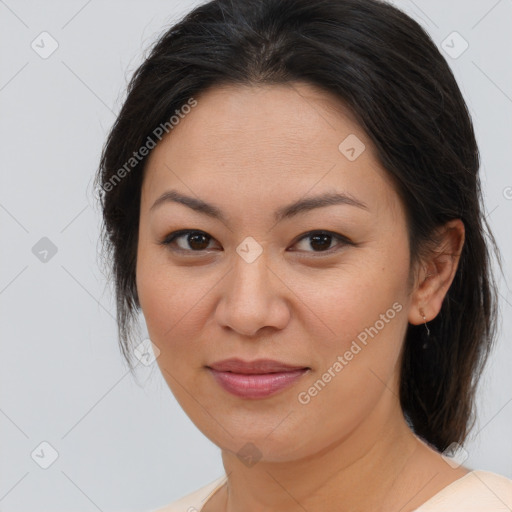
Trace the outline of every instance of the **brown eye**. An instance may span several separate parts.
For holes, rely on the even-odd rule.
[[[192,249],[197,250],[203,250],[207,248],[209,241],[209,237],[202,233],[192,233],[187,235],[186,241]]]
[[[347,238],[339,234],[327,231],[314,231],[304,234],[298,241],[296,245],[302,243],[302,247],[301,251],[317,253],[326,252],[332,252],[331,249],[336,249],[336,245],[332,246],[333,242],[337,241],[339,246],[350,245],[354,244]]]
[[[172,233],[166,236],[166,238],[159,243],[170,246],[174,243],[177,247],[178,250],[193,252],[198,252],[206,250],[210,241],[213,240],[211,236],[201,231],[187,230],[180,230]]]

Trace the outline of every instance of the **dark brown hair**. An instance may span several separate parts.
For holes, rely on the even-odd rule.
[[[479,154],[472,123],[465,101],[447,62],[422,26],[392,5],[375,0],[214,0],[199,6],[163,34],[129,82],[127,97],[105,144],[95,184],[100,187],[105,255],[114,276],[120,347],[129,365],[134,319],[140,309],[135,279],[140,199],[143,171],[147,156],[141,158],[138,150],[152,140],[159,125],[171,129],[169,119],[194,97],[212,87],[224,84],[270,84],[306,82],[334,95],[351,110],[376,147],[380,162],[392,178],[406,210],[412,262],[418,261],[437,228],[451,219],[461,218],[465,226],[465,242],[456,274],[438,316],[429,323],[432,341],[425,350],[420,339],[425,326],[408,325],[402,361],[400,397],[404,414],[415,433],[442,452],[453,442],[462,443],[473,425],[476,383],[494,340],[497,316],[497,295],[486,237],[501,257],[483,213],[479,175]]]

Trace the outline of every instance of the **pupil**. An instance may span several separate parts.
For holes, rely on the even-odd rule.
[[[204,234],[200,233],[196,233],[194,234],[190,234],[188,237],[188,242],[191,248],[199,250],[202,250],[206,248],[201,246],[202,245],[201,241],[197,242],[198,237],[203,239],[203,244],[206,240],[206,245],[207,247],[208,243],[206,239],[207,238]]]
[[[319,240],[323,239],[324,243],[320,242],[320,249],[328,249],[330,245],[330,241],[331,235],[321,234],[319,235],[312,235],[310,244],[312,248],[316,248],[314,246],[315,242],[316,244]]]

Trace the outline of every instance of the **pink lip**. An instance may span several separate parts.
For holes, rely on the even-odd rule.
[[[307,367],[294,366],[274,360],[262,359],[250,362],[245,362],[239,359],[229,359],[214,363],[207,367],[217,382],[227,391],[239,397],[256,399],[270,396],[290,386],[305,373],[311,369]]]

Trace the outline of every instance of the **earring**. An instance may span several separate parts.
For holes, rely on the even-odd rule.
[[[424,312],[422,308],[421,307],[419,311],[424,321],[424,324],[426,328],[428,338],[430,335],[430,331],[428,326],[426,322],[426,318],[424,314]]]
[[[427,324],[426,319],[424,312],[422,308],[420,308],[419,312],[423,319],[426,330],[426,334],[423,330],[420,336],[422,343],[422,349],[426,350],[429,346],[431,344],[432,340],[430,336],[430,330]]]

